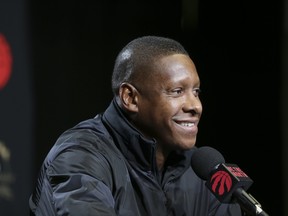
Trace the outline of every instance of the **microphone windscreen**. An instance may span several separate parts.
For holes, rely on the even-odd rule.
[[[221,153],[215,149],[211,147],[207,146],[202,146],[204,147],[199,147],[194,153],[192,156],[191,161],[191,165],[197,176],[204,180],[208,180],[210,176],[210,174],[216,167],[218,165],[222,163],[225,163],[225,160]]]

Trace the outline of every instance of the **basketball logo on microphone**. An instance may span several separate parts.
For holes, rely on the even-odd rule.
[[[229,192],[231,190],[232,184],[232,180],[230,176],[227,172],[220,170],[213,174],[210,181],[211,185],[211,189],[212,189],[214,193],[216,193],[221,196],[222,195]]]

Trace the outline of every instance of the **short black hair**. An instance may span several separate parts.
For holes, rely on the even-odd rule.
[[[116,59],[113,71],[112,78],[112,90],[114,95],[118,95],[120,85],[124,82],[130,82],[140,77],[145,78],[141,75],[149,75],[145,73],[147,73],[152,70],[147,70],[154,66],[155,61],[162,57],[175,54],[183,54],[189,56],[188,52],[184,48],[181,44],[173,39],[164,37],[154,36],[144,36],[135,39],[130,42],[121,50]]]

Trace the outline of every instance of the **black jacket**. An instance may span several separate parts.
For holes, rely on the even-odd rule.
[[[63,133],[59,138],[47,156],[42,166],[36,188],[29,201],[31,212],[36,215],[50,216],[57,215],[94,216],[98,215],[145,216],[206,216],[210,215],[221,216],[227,215],[240,216],[241,212],[238,204],[228,205],[221,205],[209,191],[202,180],[196,176],[190,165],[193,150],[182,152],[173,152],[169,157],[162,173],[157,172],[155,161],[155,141],[145,139],[127,120],[114,100],[104,114],[99,114],[95,118],[84,121]]]

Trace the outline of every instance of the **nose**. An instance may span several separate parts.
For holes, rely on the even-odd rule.
[[[183,108],[184,111],[187,112],[192,112],[194,114],[200,114],[201,116],[202,110],[202,105],[201,101],[199,97],[199,95],[195,95],[193,92],[190,94],[188,94],[184,105]]]

